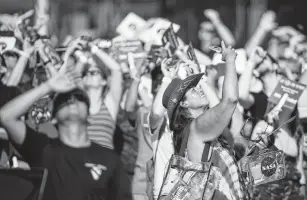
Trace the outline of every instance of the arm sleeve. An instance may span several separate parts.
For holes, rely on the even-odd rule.
[[[120,200],[132,200],[131,185],[127,174],[124,170],[121,162],[119,161],[117,164],[115,172],[112,177],[111,184],[108,186],[110,187],[109,190],[110,191],[109,198],[107,199]]]
[[[37,132],[28,126],[26,126],[26,135],[25,139],[23,143],[20,147],[16,147],[19,152],[31,166],[39,165],[38,164],[42,162],[41,161],[44,150],[44,149],[48,143],[49,144],[51,139],[46,136],[45,134]]]

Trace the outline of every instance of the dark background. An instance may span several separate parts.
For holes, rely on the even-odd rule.
[[[98,10],[93,10],[97,4],[103,6],[103,3],[108,2],[115,4],[116,11],[120,13],[120,18],[123,19],[128,12],[133,12],[147,19],[151,17],[155,17],[160,16],[168,18],[178,24],[182,27],[179,33],[185,42],[192,41],[197,47],[198,41],[197,33],[201,22],[205,20],[203,13],[203,9],[212,8],[218,10],[224,23],[228,26],[235,36],[237,40],[238,46],[242,46],[254,31],[261,15],[267,9],[274,10],[277,14],[277,20],[280,25],[290,25],[295,27],[299,24],[306,28],[302,30],[306,35],[307,27],[307,21],[306,0],[50,0],[56,17],[53,30],[58,34],[64,35],[70,31],[65,23],[65,17],[69,14],[79,11],[87,13],[92,16],[90,21],[91,27],[102,26],[104,17],[97,15],[102,12]],[[0,0],[0,13],[11,13],[23,11],[33,8],[35,0]],[[117,20],[113,26],[107,26],[107,29],[114,29],[119,21]],[[106,32],[114,31],[115,30],[102,30]],[[112,15],[108,17],[114,18]],[[62,30],[64,26],[64,33]],[[106,29],[106,27],[101,28]]]

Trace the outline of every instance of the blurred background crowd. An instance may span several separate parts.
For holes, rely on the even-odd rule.
[[[118,194],[130,191],[134,200],[145,200],[158,199],[161,195],[164,178],[169,160],[179,147],[168,120],[157,120],[167,118],[168,107],[162,104],[162,97],[170,82],[176,77],[182,80],[199,73],[205,73],[207,82],[217,98],[222,101],[224,92],[223,83],[227,76],[228,59],[233,52],[227,48],[236,50],[235,65],[238,91],[236,108],[230,118],[223,132],[226,138],[228,148],[237,163],[250,154],[251,145],[260,141],[254,139],[262,133],[269,133],[260,148],[268,149],[272,144],[276,151],[280,150],[285,158],[284,177],[280,180],[248,188],[250,199],[306,199],[307,147],[307,93],[305,88],[307,83],[307,14],[304,0],[170,0],[0,0],[0,35],[1,57],[0,116],[1,120],[0,139],[0,168],[7,169],[15,168],[29,169],[33,166],[40,167],[33,157],[40,155],[23,146],[26,140],[15,136],[12,127],[13,117],[20,119],[33,131],[53,139],[59,137],[59,121],[54,121],[60,108],[55,109],[58,98],[56,94],[63,91],[66,83],[63,78],[54,78],[63,69],[73,68],[81,81],[75,84],[86,94],[83,100],[89,107],[89,115],[86,119],[88,135],[91,141],[115,152],[119,157],[129,184],[118,186]],[[29,102],[30,108],[13,98],[25,98],[41,85],[49,81],[52,91]],[[164,32],[170,29],[175,32],[177,44],[173,50],[161,39]],[[278,96],[278,92],[289,84],[296,93],[291,95],[284,91]],[[188,48],[192,48],[196,56],[192,58],[187,53]],[[108,199],[131,199],[123,195]],[[77,91],[73,96],[79,100],[81,93]],[[61,88],[56,86],[56,81],[65,85]],[[61,141],[71,141],[60,136]],[[102,156],[114,156],[102,152]],[[229,199],[243,199],[238,196]],[[14,111],[20,106],[21,112]],[[42,139],[32,143],[46,141]],[[96,199],[88,197],[79,199]]]

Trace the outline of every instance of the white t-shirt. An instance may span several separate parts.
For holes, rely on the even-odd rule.
[[[155,162],[154,181],[153,191],[154,195],[154,199],[157,199],[161,188],[164,176],[166,172],[169,161],[171,157],[174,153],[174,147],[172,137],[173,132],[169,130],[169,126],[167,124],[165,130],[161,135],[159,142],[158,140],[159,132],[161,127],[157,128],[152,134],[152,142]]]

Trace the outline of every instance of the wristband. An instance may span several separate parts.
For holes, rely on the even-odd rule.
[[[167,83],[171,83],[172,80],[171,79],[167,77],[163,77],[162,82]]]

